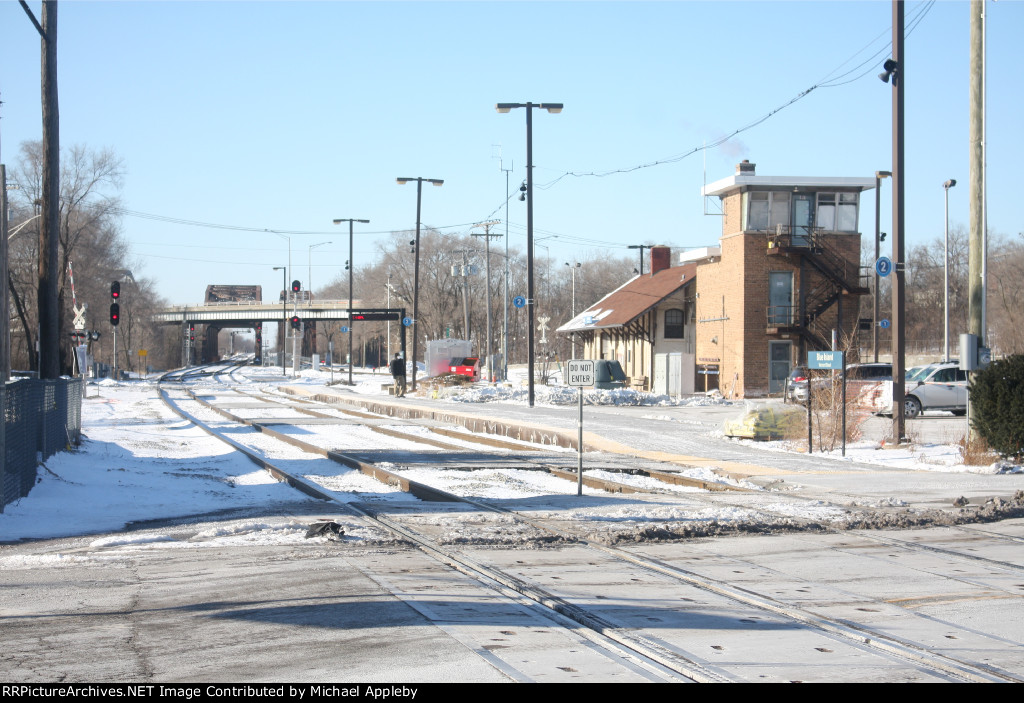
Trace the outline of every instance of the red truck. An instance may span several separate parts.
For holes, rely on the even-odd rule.
[[[467,357],[459,359],[452,359],[449,366],[450,373],[467,376],[474,382],[480,380],[480,359],[476,357]]]

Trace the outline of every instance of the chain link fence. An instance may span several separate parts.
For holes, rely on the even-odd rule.
[[[38,464],[57,452],[78,444],[81,430],[81,405],[83,381],[77,378],[49,380],[24,379],[0,385],[0,408],[4,420],[0,435],[0,512],[10,503],[28,494],[35,482]]]

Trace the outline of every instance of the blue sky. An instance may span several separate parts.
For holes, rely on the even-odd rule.
[[[708,183],[732,174],[739,159],[751,159],[760,175],[868,177],[891,166],[891,90],[877,79],[891,36],[890,2],[107,2],[63,1],[59,8],[59,81],[62,144],[115,149],[126,165],[123,206],[130,211],[205,223],[312,234],[289,234],[294,278],[312,278],[315,289],[340,274],[347,258],[347,228],[332,225],[333,218],[370,219],[356,228],[355,264],[371,261],[388,232],[415,227],[415,186],[397,186],[395,177],[443,178],[444,187],[424,189],[423,222],[452,233],[465,233],[473,222],[504,218],[507,167],[513,191],[525,177],[525,114],[497,114],[495,102],[563,102],[562,114],[534,114],[535,205],[538,256],[567,261],[603,254],[634,255],[625,246],[653,241],[684,249],[717,243],[721,219],[703,215],[704,154],[604,177],[562,175],[619,170],[679,157],[759,119],[814,85],[823,86],[705,155]],[[944,180],[954,177],[961,184],[950,193],[950,221],[966,224],[968,213],[968,3],[907,2],[908,27],[920,19],[907,39],[907,225],[910,244],[942,236]],[[290,243],[276,234],[194,226],[126,215],[122,224],[138,274],[157,280],[159,291],[175,304],[199,302],[208,283],[259,283],[275,299]],[[1011,187],[1022,160],[1021,2],[988,2],[989,226],[1011,236],[1024,229]],[[40,138],[39,38],[18,3],[3,0],[0,11],[0,158],[12,164],[20,141]],[[509,212],[511,244],[525,250],[525,205],[513,198]],[[873,233],[874,194],[863,198],[861,232]],[[883,231],[890,230],[889,187],[882,186]]]

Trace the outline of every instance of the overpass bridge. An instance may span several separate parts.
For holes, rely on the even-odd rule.
[[[277,343],[278,352],[282,353],[289,322],[302,331],[300,355],[308,356],[315,352],[317,323],[339,322],[351,330],[360,324],[385,321],[399,322],[402,356],[406,348],[406,328],[401,322],[406,316],[405,308],[386,308],[364,307],[359,300],[352,300],[352,313],[349,317],[349,300],[301,300],[273,303],[249,301],[223,301],[168,307],[153,313],[152,320],[159,324],[180,326],[183,331],[183,362],[197,361],[206,362],[219,360],[217,341],[221,329],[236,328],[254,329],[256,336],[257,363],[261,362],[263,322],[276,322],[278,326]],[[190,360],[190,348],[200,346],[200,355]],[[202,326],[198,334],[194,331],[197,324]]]

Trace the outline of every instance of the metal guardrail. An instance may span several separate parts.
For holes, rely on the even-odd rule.
[[[79,442],[81,430],[81,405],[83,386],[82,378],[48,380],[24,379],[0,385],[0,411],[4,420],[0,432],[0,512],[10,503],[27,495],[35,483],[38,464],[57,452]]]

